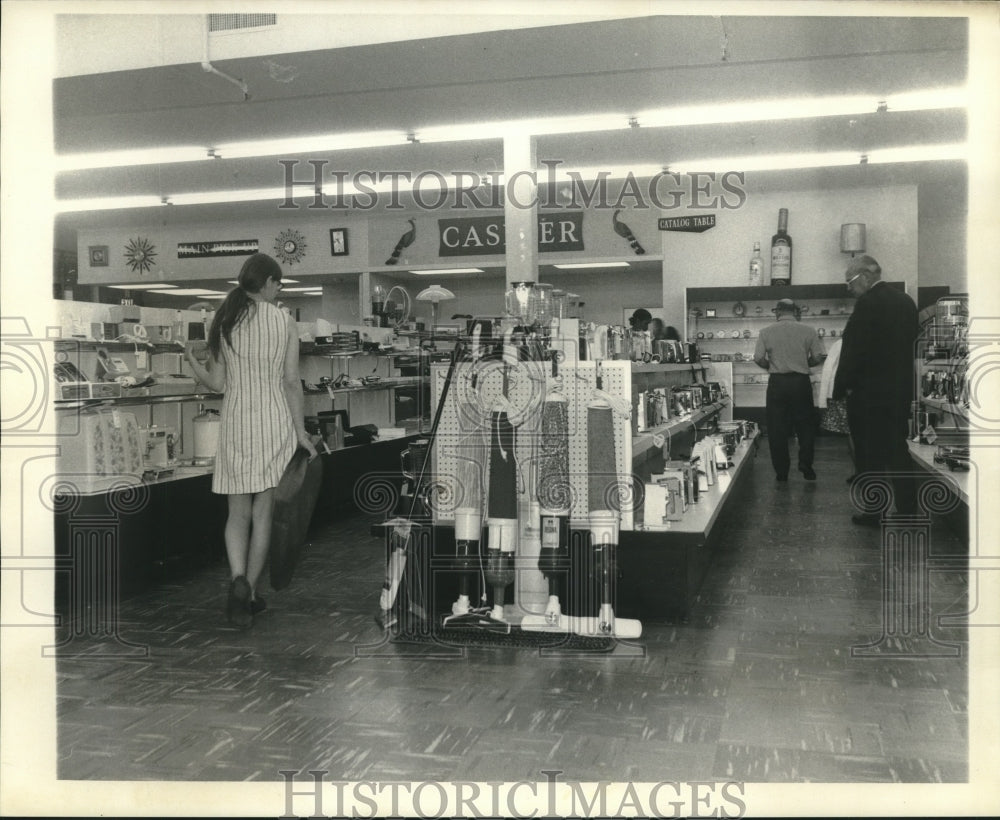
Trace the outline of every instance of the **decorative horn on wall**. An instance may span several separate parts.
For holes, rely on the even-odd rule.
[[[641,255],[645,253],[644,249],[640,244],[626,223],[619,221],[618,216],[621,210],[615,210],[612,219],[614,231],[619,235],[625,238],[629,243],[636,255]]]
[[[409,246],[414,240],[416,231],[414,220],[409,219],[410,229],[404,233],[394,247],[391,257],[385,261],[385,265],[396,265],[403,249]]]

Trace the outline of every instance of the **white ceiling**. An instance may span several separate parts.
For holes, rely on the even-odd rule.
[[[416,133],[429,126],[605,112],[629,116],[646,109],[757,99],[866,94],[876,99],[903,91],[964,85],[968,72],[968,27],[965,18],[656,16],[467,34],[302,52],[271,53],[266,32],[259,32],[259,55],[212,62],[216,68],[248,83],[249,99],[233,84],[190,61],[173,64],[151,44],[163,64],[144,69],[60,77],[54,83],[55,145],[58,154],[182,144],[211,145],[253,139],[388,129]],[[850,150],[861,154],[879,147],[964,142],[968,123],[963,109],[924,112],[891,112],[754,123],[655,128],[537,137],[537,157],[578,165],[666,165],[697,157]],[[145,193],[160,196],[193,191],[281,186],[283,178],[277,156],[67,172],[56,177],[58,199]],[[486,129],[476,141],[346,151],[321,157],[338,170],[487,171],[503,169],[501,136]],[[933,181],[921,203],[933,210],[937,196],[964,200],[965,165],[959,162],[753,174],[750,185],[808,187]],[[156,220],[186,222],[264,214],[273,202],[156,208]],[[79,227],[149,221],[150,209],[63,214],[57,221],[57,243],[69,241]],[[72,41],[74,18],[59,17],[59,41]],[[308,31],[309,19],[299,15],[292,23]]]

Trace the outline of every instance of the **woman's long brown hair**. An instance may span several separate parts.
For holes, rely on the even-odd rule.
[[[238,285],[230,291],[216,312],[210,328],[208,340],[209,350],[216,359],[220,357],[223,337],[230,348],[232,331],[248,314],[254,301],[249,294],[260,292],[269,279],[281,280],[282,272],[279,263],[267,254],[257,253],[247,258],[242,267],[238,279]]]

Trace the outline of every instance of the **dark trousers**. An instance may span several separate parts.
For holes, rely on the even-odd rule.
[[[882,404],[866,401],[864,396],[855,391],[848,398],[848,423],[854,444],[856,472],[859,476],[866,473],[885,476],[893,485],[896,511],[905,514],[916,513],[916,482],[913,465],[907,442],[908,430],[908,420],[905,411]]]
[[[798,464],[800,468],[811,468],[813,464],[816,429],[810,377],[806,373],[769,374],[766,396],[766,414],[767,432],[771,459],[776,475],[787,476],[790,465],[788,438],[794,433],[798,439]]]

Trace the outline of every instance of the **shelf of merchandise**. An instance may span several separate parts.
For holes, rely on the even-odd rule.
[[[966,506],[969,502],[970,471],[952,470],[947,465],[934,460],[940,446],[968,446],[970,442],[968,408],[962,404],[943,398],[920,396],[919,405],[938,416],[938,421],[934,428],[937,437],[933,444],[923,444],[911,439],[908,443],[911,456],[922,467],[930,472],[939,474],[948,480]],[[953,370],[964,366],[967,362],[962,359],[918,359],[916,363],[919,384],[920,378],[926,370]]]
[[[729,404],[729,399],[719,401],[706,405],[689,414],[672,417],[668,422],[643,431],[633,436],[632,441],[632,456],[634,465],[646,458],[650,451],[657,449],[655,442],[658,437],[670,438],[684,431],[689,428],[696,429],[699,422],[721,413]]]
[[[909,452],[916,462],[929,471],[946,477],[952,488],[965,504],[969,504],[970,471],[952,471],[946,465],[935,462],[934,457],[940,444],[948,444],[963,445],[968,443],[967,437],[953,438],[943,435],[932,445],[909,441]]]
[[[740,442],[728,468],[720,471],[718,480],[689,507],[681,520],[666,527],[643,529],[623,517],[617,553],[619,574],[615,596],[615,610],[620,616],[658,619],[688,612],[703,580],[722,531],[721,521],[740,506],[736,500],[749,483],[756,446],[756,437]],[[449,521],[429,522],[417,525],[420,533],[413,538],[416,560],[407,563],[408,580],[403,585],[421,592],[420,606],[434,613],[449,612],[456,595],[459,572],[455,566],[455,528]],[[631,437],[632,484],[648,479],[651,467],[662,456],[654,441],[659,435],[670,436],[678,453],[700,437],[699,423],[717,416],[729,408],[729,399],[724,399]],[[587,586],[595,579],[585,571],[593,559],[589,533],[582,519],[571,518],[569,532],[570,564],[574,590],[568,593],[563,611],[570,615],[587,615],[583,609],[595,600],[596,591]],[[620,396],[635,402],[637,393],[647,389],[703,380],[709,363],[687,364],[632,364]],[[534,575],[535,560],[529,554],[522,554],[523,544],[517,550],[527,575]],[[513,604],[513,585],[507,589],[504,605]]]
[[[647,525],[641,513],[637,513],[636,522],[636,531],[651,534],[660,534],[681,533],[698,536],[707,540],[713,529],[727,501],[730,490],[748,464],[748,458],[752,459],[756,438],[743,440],[737,447],[735,452],[730,458],[731,465],[725,469],[718,472],[718,480],[700,494],[698,502],[691,504],[678,521]]]
[[[791,298],[803,309],[800,320],[816,328],[826,347],[841,337],[853,311],[854,299],[842,283],[785,286],[688,288],[686,292],[686,310],[688,317],[688,334],[701,350],[715,361],[732,361],[734,369],[733,402],[735,414],[750,417],[762,422],[766,398],[767,374],[752,361],[761,328],[776,321],[772,310],[779,299]],[[811,370],[815,400],[822,368],[816,367]],[[906,286],[901,282],[889,282],[890,286],[901,290]],[[744,310],[741,316],[737,311],[737,304]],[[715,316],[705,315],[710,310],[716,312]]]
[[[162,382],[140,387],[121,387],[121,396],[81,399],[54,399],[53,408],[61,414],[97,407],[123,407],[144,413],[144,418],[138,419],[140,426],[165,424],[158,409],[181,405],[204,405],[213,409],[219,409],[223,397],[191,378],[167,377]],[[307,387],[302,391],[307,400],[328,397],[332,403],[339,398],[363,397],[382,392],[388,393],[383,402],[387,407],[379,421],[381,426],[403,431],[407,437],[422,432],[425,420],[426,390],[429,380],[427,376],[391,376],[356,385]],[[150,483],[159,483],[210,473],[210,469],[192,465],[192,452],[185,453],[185,432],[189,431],[197,407],[182,410],[178,407],[167,427],[176,427],[182,447],[176,465],[151,471],[144,480]],[[92,372],[94,363],[83,367],[80,358],[89,354],[95,357],[99,348],[124,355],[135,354],[136,346],[131,343],[107,343],[73,339],[55,340],[54,349],[58,357],[72,361],[71,354],[78,354],[75,363],[84,372]],[[397,391],[406,392],[417,404],[415,415],[397,421],[396,405]],[[178,352],[176,345],[147,345],[143,352]],[[322,359],[345,358],[339,355],[304,353]],[[368,405],[361,405],[360,418],[353,420],[355,425],[368,423],[362,414]],[[85,482],[81,482],[81,490],[86,491]],[[367,356],[359,351],[357,356]]]

